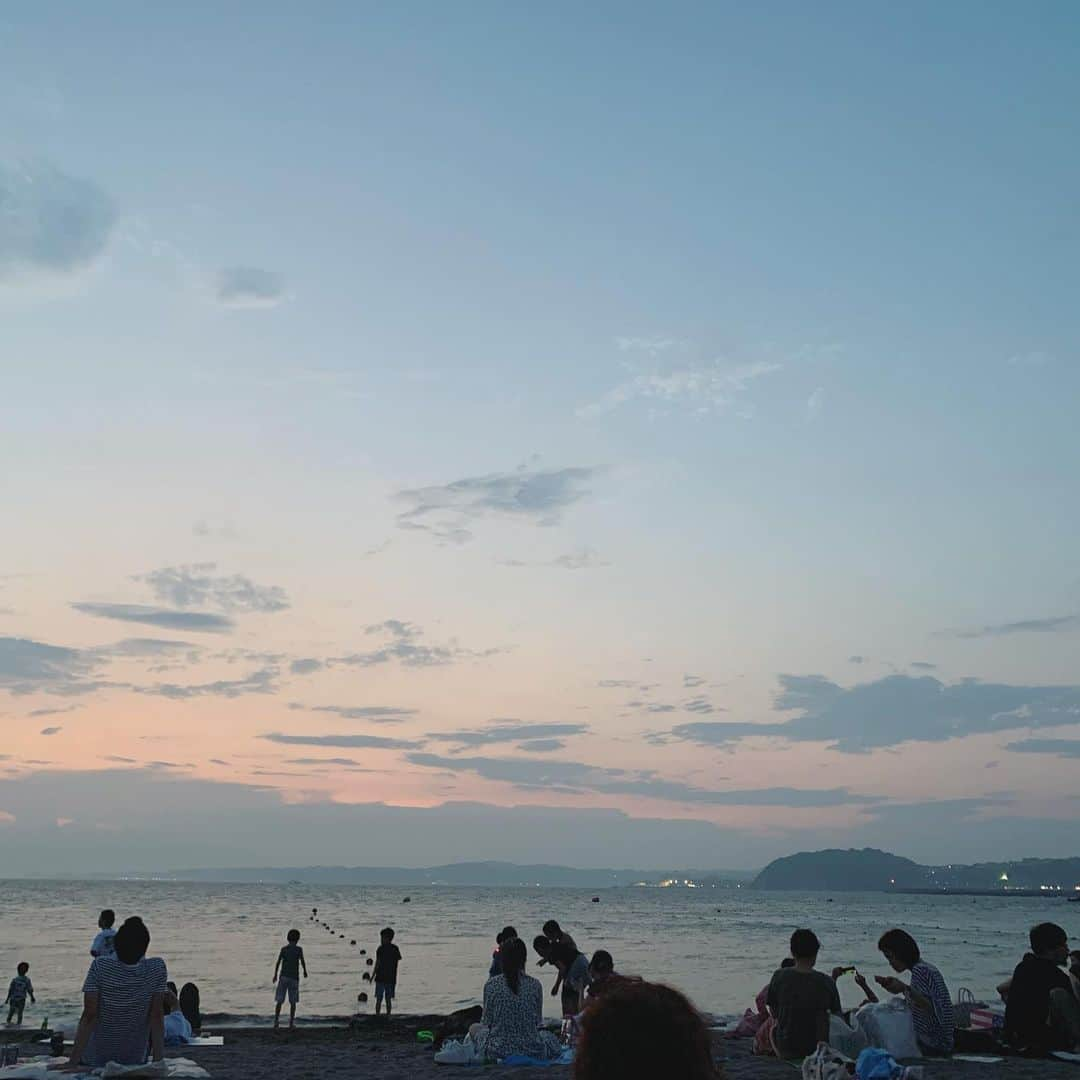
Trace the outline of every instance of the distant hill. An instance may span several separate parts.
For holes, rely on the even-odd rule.
[[[763,869],[752,882],[752,888],[783,890],[859,891],[884,891],[910,889],[945,891],[973,890],[1010,892],[1024,890],[1067,892],[1074,896],[1080,883],[1080,857],[1056,859],[1029,859],[968,865],[924,866],[906,858],[872,848],[843,850],[837,849],[800,853],[775,860]]]
[[[707,871],[576,868],[546,864],[528,865],[492,861],[451,864],[422,868],[382,867],[282,867],[177,869],[164,876],[174,880],[248,883],[284,883],[298,881],[307,884],[417,885],[484,886],[543,886],[594,888],[657,885],[665,882],[690,880],[701,884],[720,887],[748,881],[753,877],[753,871]]]
[[[889,889],[893,884],[914,887],[926,884],[926,870],[914,861],[873,848],[844,850],[834,849],[816,852],[803,852],[775,860],[763,869],[753,881],[753,888],[783,890],[868,891]]]

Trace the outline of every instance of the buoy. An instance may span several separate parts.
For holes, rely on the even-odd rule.
[[[361,1003],[366,1003],[368,1000],[368,995],[362,991],[358,996],[358,1001]]]
[[[344,934],[342,933],[340,933],[339,936],[339,938],[344,938]]]
[[[371,957],[368,957],[365,962],[367,966],[371,966],[373,965],[373,961]]]
[[[402,901],[403,904],[412,902],[411,901],[411,897],[406,896]]]
[[[360,951],[360,955],[366,955],[366,949],[363,949],[363,947]]]
[[[598,903],[600,902],[600,898],[598,896],[594,896],[592,899],[593,904],[594,903]]]
[[[363,981],[368,982],[371,980],[371,974],[368,972],[364,972],[362,978]]]
[[[355,939],[354,939],[350,941],[351,946],[355,946],[357,943]]]

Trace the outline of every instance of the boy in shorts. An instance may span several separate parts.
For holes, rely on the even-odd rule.
[[[402,957],[399,948],[393,944],[394,929],[387,927],[380,932],[381,945],[377,948],[373,977],[375,985],[376,1016],[381,1014],[383,1001],[385,1000],[387,1017],[391,1016],[393,999],[395,995],[398,966]]]
[[[308,976],[303,950],[298,944],[301,932],[292,928],[287,935],[287,944],[281,948],[274,970],[275,1000],[274,1030],[279,1028],[282,1007],[287,996],[290,1004],[290,1015],[289,1028],[294,1029],[297,1004],[299,1000],[299,980],[301,967],[305,980]]]

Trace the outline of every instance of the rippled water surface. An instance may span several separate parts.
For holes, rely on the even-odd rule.
[[[962,985],[985,994],[1010,971],[1026,947],[1027,929],[1044,918],[1064,924],[1073,940],[1080,938],[1080,905],[1042,898],[901,897],[867,893],[826,895],[698,889],[615,889],[598,894],[568,889],[239,885],[150,882],[14,882],[0,882],[0,978],[11,979],[18,961],[29,961],[39,1004],[27,1010],[26,1023],[67,1021],[75,1011],[100,908],[112,906],[120,919],[140,914],[152,933],[151,954],[164,956],[173,980],[199,983],[205,1012],[262,1017],[272,1010],[272,974],[277,952],[289,927],[299,927],[311,977],[303,985],[301,1012],[308,1016],[340,1016],[355,1010],[365,968],[361,947],[373,954],[381,926],[394,925],[402,955],[397,1004],[400,1011],[445,1011],[477,1003],[498,928],[509,922],[531,940],[547,918],[557,918],[587,953],[602,947],[612,952],[620,970],[668,982],[686,991],[701,1008],[718,1014],[742,1011],[785,955],[787,939],[795,926],[811,925],[824,941],[820,967],[854,964],[872,974],[885,971],[874,944],[881,931],[896,924],[913,932],[926,957],[940,966],[954,994]],[[840,984],[845,1004],[859,1001],[858,990],[847,979]],[[309,920],[315,906],[334,934]],[[554,979],[547,968],[537,972],[531,957],[530,970],[548,984]],[[557,1012],[557,1000],[549,997],[548,1012]]]

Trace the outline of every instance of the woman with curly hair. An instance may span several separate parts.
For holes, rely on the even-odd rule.
[[[669,987],[653,983],[628,981],[590,1003],[582,1016],[581,1031],[575,1051],[574,1080],[654,1080],[658,1077],[677,1077],[681,1080],[714,1080],[722,1074],[714,1064],[709,1033],[701,1017],[683,994]]]

